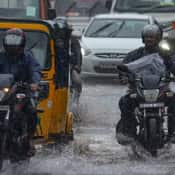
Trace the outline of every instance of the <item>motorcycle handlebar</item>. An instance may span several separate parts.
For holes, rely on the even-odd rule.
[[[119,71],[128,73],[129,71],[129,70],[127,66],[123,64],[119,65],[118,64],[117,68]]]

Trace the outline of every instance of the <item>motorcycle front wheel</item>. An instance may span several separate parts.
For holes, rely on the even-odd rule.
[[[158,144],[157,135],[157,120],[154,118],[150,118],[148,121],[148,141],[149,149],[152,155],[155,156],[156,156],[157,152],[158,145],[156,144]]]

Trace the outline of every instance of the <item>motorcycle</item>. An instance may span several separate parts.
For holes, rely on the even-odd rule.
[[[122,65],[118,66],[118,69],[128,74],[130,84],[132,87],[129,93],[130,97],[135,100],[136,106],[134,113],[137,122],[136,133],[136,138],[143,146],[145,148],[153,155],[151,156],[157,156],[157,150],[163,148],[170,138],[170,129],[169,125],[173,114],[169,110],[168,103],[175,97],[174,93],[169,89],[169,83],[175,79],[165,74],[149,74],[148,72],[138,75],[138,71],[133,71],[136,67],[133,62],[132,64]],[[143,65],[140,60],[138,65],[136,62],[138,70],[143,70]],[[149,70],[151,64],[149,64]],[[145,58],[148,59],[150,58]]]
[[[24,82],[15,82],[14,78],[12,74],[0,74],[0,171],[3,167],[3,161],[6,159],[10,159],[11,162],[15,162],[23,160],[29,159],[26,154],[29,148],[29,127],[28,125],[29,115],[27,115],[27,111],[30,111],[30,115],[31,113],[36,111],[32,111],[33,109],[34,108],[30,108],[31,100],[31,90],[29,84]]]

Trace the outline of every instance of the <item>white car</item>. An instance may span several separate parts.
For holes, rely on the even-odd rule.
[[[116,70],[117,65],[121,63],[126,54],[132,50],[137,48],[143,45],[141,37],[141,32],[144,26],[148,24],[156,23],[155,19],[150,16],[142,15],[141,14],[127,13],[123,14],[118,13],[114,14],[106,14],[96,15],[89,23],[87,27],[83,33],[80,43],[81,43],[81,50],[83,58],[82,69],[82,74],[90,76],[117,76],[117,68]]]

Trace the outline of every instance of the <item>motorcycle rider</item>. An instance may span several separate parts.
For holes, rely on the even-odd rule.
[[[70,60],[71,68],[71,91],[73,94],[73,88],[77,93],[77,104],[82,91],[82,83],[80,75],[81,73],[82,57],[81,52],[81,48],[78,38],[72,34],[71,39],[71,56]]]
[[[26,37],[24,31],[19,28],[11,28],[6,31],[4,36],[3,39],[3,49],[0,53],[0,73],[11,73],[14,75],[15,81],[20,81],[29,83],[32,91],[34,93],[38,90],[38,86],[41,78],[41,68],[39,64],[35,59],[32,53],[30,52],[25,51],[26,39]],[[27,112],[29,114],[28,121],[28,131],[30,136],[29,137],[29,144],[28,153],[27,153],[29,156],[34,154],[34,147],[32,143],[31,139],[33,136],[36,128],[37,120],[37,116],[36,111],[32,113],[32,109]]]
[[[155,53],[159,53],[163,59],[168,71],[173,73],[174,75],[175,73],[175,64],[171,56],[164,55],[161,51],[159,47],[159,42],[161,41],[162,37],[162,31],[158,25],[152,24],[147,24],[143,29],[141,34],[142,36],[142,40],[145,46],[134,50],[129,53],[123,61],[123,65],[139,59],[140,58],[147,55]],[[136,106],[136,102],[132,99],[130,97],[129,92],[129,90],[127,94],[120,98],[119,102],[119,106],[121,113],[121,118],[116,127],[116,137],[119,143],[122,144],[127,144],[135,140],[137,123],[136,119],[134,115],[134,110]],[[175,124],[175,117],[173,122],[173,118],[170,123],[171,123],[169,130],[171,133],[171,138],[174,138]],[[169,110],[170,110],[175,114],[174,106],[175,104],[175,99],[174,102],[170,102],[169,105]]]
[[[73,28],[69,25],[66,17],[58,17],[55,19],[60,29],[59,32],[62,31],[61,35],[59,39],[58,44],[57,51],[60,58],[58,58],[60,62],[60,64],[64,64],[63,68],[60,69],[64,69],[66,70],[62,70],[62,74],[64,74],[66,75],[65,79],[67,79],[68,74],[63,72],[68,72],[66,67],[68,65],[70,65],[70,76],[71,84],[70,91],[73,92],[74,90],[78,93],[78,99],[80,95],[82,90],[82,84],[80,75],[81,71],[82,58],[81,51],[81,47],[77,36],[75,36],[72,32]],[[70,37],[70,40],[67,42],[63,42],[64,41]],[[69,49],[69,55],[65,54],[67,53],[66,49]],[[65,57],[66,59],[65,59],[66,64],[61,59]],[[69,61],[68,64],[67,64],[67,60]],[[67,59],[67,56],[68,57],[70,58]],[[66,32],[67,31],[69,32]],[[62,39],[62,42],[61,41]]]

